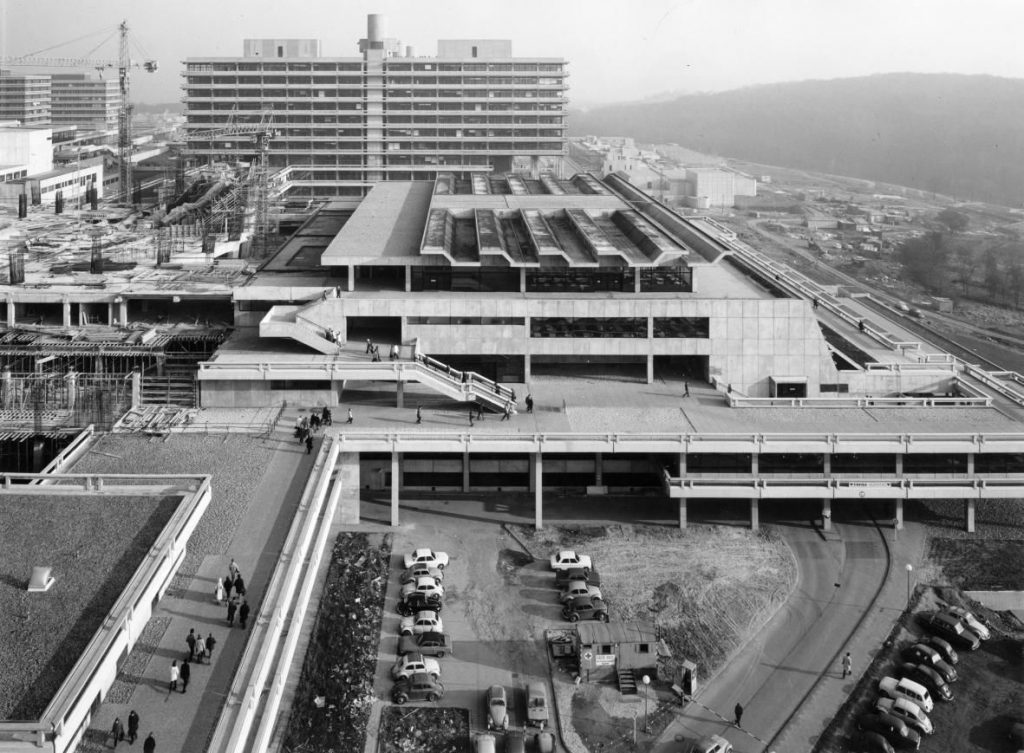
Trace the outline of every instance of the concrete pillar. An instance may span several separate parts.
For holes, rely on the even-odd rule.
[[[975,472],[975,453],[968,453],[966,460],[966,473],[969,475],[973,475]]]
[[[470,492],[470,452],[463,452],[462,471],[462,488],[463,492]]]
[[[832,530],[831,515],[831,498],[824,498],[822,501],[822,527],[824,531],[828,531]]]
[[[538,452],[533,454],[531,465],[533,469],[531,481],[533,482],[535,499],[535,528],[540,531],[543,527],[543,483],[542,454]]]
[[[391,456],[391,526],[399,526],[399,495],[401,479],[400,474],[400,454],[396,451],[392,451]]]
[[[131,373],[132,387],[132,398],[131,403],[132,407],[138,407],[141,403],[141,373],[136,369]]]
[[[531,378],[531,357],[529,353],[524,356],[524,382],[528,382]]]
[[[826,452],[823,456],[823,472],[825,476],[829,476],[831,473],[831,454]]]
[[[751,468],[751,474],[756,477],[759,473],[759,455],[756,453],[752,453]]]
[[[16,322],[16,306],[14,300],[7,300],[6,304],[7,320],[7,325],[13,327]]]
[[[759,531],[759,499],[755,498],[750,498],[750,508],[751,530],[755,531]]]
[[[336,512],[338,522],[348,525],[355,525],[360,523],[360,474],[359,453],[351,452],[340,452],[336,464],[336,470],[335,487],[332,491],[332,497],[337,493],[340,497],[339,507]]]
[[[537,468],[535,464],[532,460],[529,464],[529,491],[534,491],[537,487]]]
[[[411,266],[405,266],[405,292],[411,292],[412,286],[412,277]]]
[[[647,384],[652,384],[654,380],[654,356],[650,354],[647,357]]]
[[[903,530],[904,514],[904,500],[898,497],[895,501],[895,512],[894,517],[896,530]]]
[[[596,453],[595,458],[595,480],[594,482],[595,486],[603,486],[603,458],[602,453]]]
[[[639,268],[633,268],[634,276],[634,293],[641,293],[641,277]]]
[[[679,477],[682,479],[686,474],[687,461],[687,457],[685,452],[680,452],[678,459],[678,465]]]
[[[527,272],[525,267],[520,267],[520,291],[518,292],[525,293],[526,289]]]
[[[122,327],[126,327],[128,322],[128,304],[127,300],[122,300],[118,305],[118,324]]]
[[[396,382],[396,408],[404,408],[404,383],[401,379]]]
[[[65,300],[62,304],[62,326],[68,328],[72,326],[71,317],[71,303]]]
[[[975,533],[975,515],[976,499],[965,499],[965,508],[966,530],[969,533]]]
[[[895,457],[895,474],[901,477],[903,474],[903,462],[904,458],[902,454],[897,454]]]
[[[681,530],[687,528],[687,498],[681,498],[678,500],[679,506],[678,505],[679,517],[679,527]]]
[[[356,269],[354,265],[348,265],[347,270],[347,290],[351,292],[355,290],[355,269]]]
[[[115,308],[112,302],[107,302],[108,310],[108,326],[114,326],[115,322]]]

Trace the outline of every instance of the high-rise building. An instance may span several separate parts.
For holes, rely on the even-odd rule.
[[[52,92],[52,122],[55,126],[74,125],[86,130],[115,130],[118,126],[118,112],[122,101],[117,78],[101,78],[85,73],[52,74],[51,88]]]
[[[51,87],[50,76],[45,74],[30,74],[16,75],[8,71],[0,71],[0,120],[18,120],[22,126],[30,127],[51,124]]]
[[[209,160],[245,160],[254,152],[249,139],[203,137],[201,131],[235,123],[259,123],[263,113],[271,112],[276,135],[269,147],[270,168],[290,167],[290,195],[314,197],[363,196],[371,185],[386,180],[434,180],[440,172],[465,178],[477,173],[559,170],[564,146],[567,63],[561,58],[515,58],[509,40],[441,40],[435,57],[419,56],[386,33],[384,16],[370,15],[367,38],[359,41],[360,57],[322,58],[317,40],[245,40],[242,58],[188,58],[184,70],[190,148]]]

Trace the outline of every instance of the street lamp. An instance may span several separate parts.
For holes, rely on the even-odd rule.
[[[911,575],[914,569],[912,564],[908,563],[906,566],[907,578],[907,602],[909,607],[911,596]]]
[[[650,734],[649,725],[648,704],[649,688],[651,680],[649,676],[645,674],[642,678],[642,682],[645,688],[644,696],[645,704],[645,734]]]

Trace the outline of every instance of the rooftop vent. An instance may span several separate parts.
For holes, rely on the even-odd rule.
[[[47,592],[55,582],[55,578],[51,574],[51,567],[37,566],[33,568],[31,577],[28,584],[27,590],[30,592]]]

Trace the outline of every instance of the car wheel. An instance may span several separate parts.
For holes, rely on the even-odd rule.
[[[405,704],[408,700],[408,696],[402,694],[395,695],[393,700],[397,705],[401,705]]]
[[[583,568],[583,573],[585,577],[589,578],[591,572],[590,568]]]
[[[438,563],[436,566],[438,570],[442,571],[445,569],[445,565],[443,564]]]
[[[439,699],[436,693],[431,692],[426,695],[426,700],[430,702],[433,702]]]
[[[440,651],[436,653],[436,655],[438,658],[442,658],[445,656],[445,652],[444,651]]]
[[[609,617],[607,613],[600,613],[597,618],[600,621],[606,623],[609,621]]]
[[[578,622],[580,618],[578,613],[573,613],[568,616],[568,621],[573,623]]]
[[[400,631],[400,635],[404,636],[413,635],[412,630],[408,629],[403,629]]]
[[[430,675],[433,680],[437,681],[440,677],[439,673],[433,672],[431,672]]]

